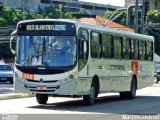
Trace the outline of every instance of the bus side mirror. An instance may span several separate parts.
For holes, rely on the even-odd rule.
[[[16,31],[13,31],[11,34],[10,42],[10,46],[11,52],[15,55],[16,54],[15,49],[13,46],[14,44],[12,43],[16,41]]]

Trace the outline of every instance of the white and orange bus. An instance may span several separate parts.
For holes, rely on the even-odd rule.
[[[101,93],[116,92],[120,93],[120,98],[134,98],[136,94],[136,90],[152,85],[154,76],[153,54],[154,52],[154,38],[150,36],[124,31],[92,25],[83,23],[75,20],[49,19],[40,19],[36,20],[29,20],[18,22],[16,30],[12,34],[10,44],[11,50],[15,55],[14,81],[15,83],[15,92],[28,93],[35,93],[38,104],[46,104],[49,96],[72,96],[83,97],[83,101],[88,105],[93,104],[96,97]],[[12,44],[15,39],[16,41],[16,49],[12,48]]]

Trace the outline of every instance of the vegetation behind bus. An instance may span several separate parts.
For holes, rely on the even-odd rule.
[[[32,19],[45,18],[43,19],[52,18],[66,18],[64,19],[70,18],[74,18],[73,15],[75,13],[69,12],[61,12],[58,8],[48,7],[45,12],[42,12],[42,10],[38,10],[41,12],[37,13],[28,13],[25,15],[25,19]],[[22,11],[20,10],[16,10],[8,8],[4,8],[4,6],[2,10],[0,13],[0,26],[5,26],[12,25],[10,24],[17,25],[15,24],[23,19],[22,15]],[[155,14],[158,14],[158,17],[160,13],[159,12],[157,13],[157,11],[153,10],[154,11],[149,11],[147,14],[148,19],[152,17]],[[1,53],[5,55],[5,53],[8,58],[11,54],[8,51],[8,49],[6,49],[8,46],[4,49],[2,50],[0,50],[0,54]],[[125,14],[119,18],[117,22],[123,24],[125,24]],[[11,29],[9,27],[7,31],[6,29],[6,39],[9,35],[10,37],[10,32],[7,32]],[[104,17],[108,18],[110,16],[111,12],[110,12]],[[157,17],[151,20],[157,19],[156,20],[159,20],[159,16],[158,19]],[[118,53],[118,50],[115,51]],[[160,45],[156,45],[157,47]],[[1,29],[0,32],[1,34]],[[1,39],[1,35],[0,37]],[[96,49],[95,47],[94,49]]]
[[[54,18],[60,18],[69,19],[74,18],[73,15],[76,12],[62,12],[57,8],[51,7],[47,7],[45,11],[43,13],[42,10],[38,10],[41,11],[36,13],[27,12],[25,16],[25,20],[34,19],[38,19],[43,18],[41,19]],[[22,20],[23,20],[23,15],[21,10],[19,9],[20,10],[16,10],[9,8],[7,8],[3,7],[2,11],[0,13],[0,23],[1,27],[3,25],[14,23],[16,23]]]
[[[16,28],[16,23],[22,20],[23,20],[23,15],[21,10],[16,10],[8,8],[3,7],[2,11],[0,11],[0,56],[1,54],[0,59],[3,58],[13,58],[13,54],[10,52],[9,45],[9,41],[11,32]],[[48,7],[45,12],[42,12],[42,10],[38,10],[41,12],[35,13],[29,13],[29,12],[25,15],[25,19],[27,20],[32,19],[39,19],[56,18],[54,19],[59,18],[71,19],[75,18],[73,16],[74,13],[72,12],[68,12],[64,13],[65,12],[60,12],[60,10],[58,8]]]
[[[154,29],[153,26],[149,27],[149,24],[155,23],[159,23],[160,19],[160,11],[158,10],[153,9],[149,11],[146,14],[145,21],[146,19],[145,26],[145,30],[146,34],[153,36],[154,36],[155,40],[155,53],[159,55],[160,57],[160,42],[159,38],[160,36],[159,27],[157,26],[156,25]],[[123,25],[127,26],[126,21],[127,11],[125,12],[119,17],[117,18],[119,19],[116,19],[113,21]],[[106,11],[105,15],[103,17],[107,19],[109,19],[111,15],[112,15],[114,11]],[[134,27],[134,13],[136,12],[132,11],[131,14],[130,22],[133,24],[132,26]],[[141,20],[141,10],[139,10],[139,17],[138,21],[140,25],[142,23]],[[123,11],[117,11],[113,16],[113,18],[121,13]]]

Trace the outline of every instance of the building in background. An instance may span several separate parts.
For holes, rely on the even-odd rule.
[[[160,10],[160,0],[145,0],[149,2],[149,9],[152,10],[150,9],[155,9]]]
[[[4,6],[9,8],[18,9],[26,9],[24,10],[32,12],[36,12],[40,9],[38,8],[40,4],[40,0],[2,0]]]
[[[144,0],[145,1],[149,2],[149,9],[152,10],[150,9],[155,9],[160,10],[160,0]],[[125,0],[125,6],[127,7],[132,4],[136,4],[135,3],[136,0]],[[142,0],[139,0],[140,5],[141,4],[143,0]]]
[[[114,10],[118,8],[122,8],[120,6],[116,6],[100,4],[94,3],[84,2],[76,0],[2,0],[5,7],[7,7],[17,9],[17,8],[22,9],[26,9],[24,10],[32,12],[37,12],[39,10],[39,6],[43,10],[47,7],[52,5],[53,6],[64,8],[69,12],[75,12],[80,11],[85,14],[91,14],[103,16],[107,9],[108,10]]]
[[[66,8],[68,8],[66,9],[70,12],[79,11],[80,9],[80,11],[85,13],[83,14],[87,13],[85,14],[91,14],[103,16],[107,9],[108,10],[114,10],[121,7],[117,6],[115,6],[100,4],[94,3],[84,2],[76,0],[41,0],[41,5],[43,6],[47,5],[47,6],[51,4],[55,6],[57,6],[61,5]]]
[[[136,4],[135,3],[136,0],[125,0],[125,6],[127,7],[132,4]],[[139,4],[143,3],[142,2],[142,0],[139,0]]]

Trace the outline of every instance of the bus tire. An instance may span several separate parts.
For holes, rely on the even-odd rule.
[[[99,80],[97,76],[96,77],[95,79],[94,77],[94,81],[95,91],[95,98],[97,98],[99,93],[100,86],[99,85]]]
[[[95,101],[96,92],[95,87],[95,85],[93,81],[91,85],[90,94],[88,95],[84,95],[83,97],[83,101],[85,105],[93,105]]]
[[[159,81],[160,80],[155,77],[154,79],[154,83],[158,83]]]
[[[136,95],[137,85],[136,79],[133,77],[131,82],[130,91],[124,92],[120,92],[120,98],[123,99],[134,99]]]
[[[46,104],[48,100],[48,94],[36,94],[36,99],[39,104]]]
[[[128,93],[128,98],[130,99],[134,99],[136,95],[137,85],[137,83],[135,77],[133,77],[132,80],[130,90]]]
[[[127,94],[126,92],[120,92],[120,98],[123,99],[127,99],[127,96],[126,98]]]

